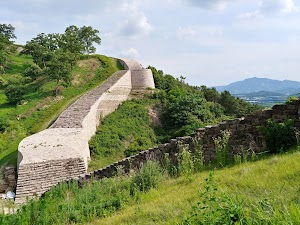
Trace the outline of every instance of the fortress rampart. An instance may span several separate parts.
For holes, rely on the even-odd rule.
[[[226,121],[220,124],[205,127],[197,130],[189,136],[179,137],[175,139],[171,139],[169,143],[161,144],[156,147],[141,152],[135,155],[114,163],[104,168],[86,174],[76,179],[80,185],[93,179],[101,179],[105,177],[111,177],[115,175],[117,171],[117,168],[121,168],[125,173],[129,173],[130,169],[137,170],[148,160],[156,160],[163,164],[165,156],[167,155],[172,163],[176,165],[177,163],[177,156],[180,150],[180,146],[184,145],[188,147],[189,151],[194,152],[196,145],[200,144],[202,146],[204,161],[208,163],[216,159],[216,151],[213,139],[221,136],[221,131],[227,130],[231,132],[231,134],[228,145],[229,149],[229,154],[233,155],[242,153],[242,151],[249,151],[258,154],[266,150],[266,140],[258,128],[260,126],[264,126],[267,120],[271,119],[278,122],[282,122],[288,119],[292,119],[294,122],[294,129],[300,130],[300,100],[291,105],[275,105],[272,109],[259,111],[254,114],[242,118]],[[292,136],[290,142],[296,144],[296,138]]]
[[[68,180],[85,174],[90,156],[88,141],[95,133],[101,117],[104,117],[115,110],[123,101],[127,100],[131,91],[138,87],[142,89],[149,88],[154,88],[154,83],[152,73],[144,69],[136,62],[132,60],[122,59],[121,62],[126,70],[116,72],[100,85],[82,96],[59,116],[55,122],[47,129],[24,139],[19,145],[18,160],[18,179],[16,193],[16,202],[21,203],[34,196],[39,196],[61,181]],[[132,76],[133,69],[135,75]],[[142,74],[141,79],[138,74]]]

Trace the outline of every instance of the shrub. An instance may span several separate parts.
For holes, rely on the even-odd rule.
[[[300,131],[298,130],[296,130],[295,133],[296,138],[297,142],[297,148],[300,149]]]
[[[287,120],[283,122],[278,123],[270,119],[269,119],[264,127],[260,127],[260,129],[264,135],[266,139],[266,142],[268,150],[272,153],[278,153],[282,151],[285,151],[291,144],[291,138],[293,134],[293,131],[291,127],[293,123],[293,121],[291,120]]]
[[[206,183],[203,191],[199,193],[200,201],[193,207],[191,215],[182,224],[189,225],[208,224],[212,225],[227,224],[235,224],[238,222],[242,221],[244,216],[242,211],[243,207],[242,202],[236,201],[230,196],[226,194],[219,191],[217,186],[214,180],[214,176],[213,172],[210,172],[209,177],[205,179]]]
[[[194,166],[193,158],[190,151],[189,150],[187,145],[182,145],[178,148],[180,148],[179,157],[179,171],[180,175],[182,175],[186,177],[188,181],[192,181],[193,180]]]
[[[18,103],[23,99],[25,92],[25,86],[21,84],[9,84],[5,89],[5,94],[9,103]]]
[[[7,131],[6,130],[9,125],[8,119],[6,118],[0,117],[0,133],[5,132],[3,131]]]
[[[42,72],[41,68],[37,65],[31,65],[31,66],[27,68],[24,72],[24,74],[26,77],[30,77],[32,80],[36,80],[42,73]]]
[[[157,186],[160,181],[162,177],[162,171],[160,166],[157,162],[151,161],[147,161],[141,168],[139,172],[136,173],[132,179],[131,188],[131,193],[134,194],[135,190],[137,190],[145,192],[149,191],[150,189]]]
[[[229,162],[228,147],[228,143],[231,133],[229,130],[223,130],[225,131],[221,131],[221,136],[218,137],[213,139],[214,141],[215,146],[216,150],[216,160],[218,165],[222,167],[227,165]]]

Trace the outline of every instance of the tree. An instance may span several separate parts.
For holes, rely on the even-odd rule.
[[[12,43],[11,39],[16,39],[16,37],[14,33],[15,28],[10,24],[0,24],[0,51],[4,49],[7,44],[11,44]]]
[[[90,26],[84,26],[80,28],[79,33],[79,37],[80,39],[83,43],[83,53],[84,53],[88,54],[95,53],[96,49],[93,45],[95,43],[99,44],[101,43],[101,39],[98,35],[99,31],[95,29],[94,29]]]
[[[23,84],[19,83],[17,84],[12,84],[8,85],[5,89],[5,94],[7,97],[8,102],[13,103],[18,103],[23,99],[25,92],[25,86]]]
[[[11,40],[11,39],[15,39],[16,37],[14,33],[15,28],[10,24],[0,24],[0,73],[3,73],[4,71],[5,62],[7,61],[7,50],[9,49],[8,47],[13,43]]]
[[[56,82],[56,86],[54,94],[57,95],[58,93],[58,88],[61,83],[65,84],[69,84],[71,79],[70,74],[71,70],[69,62],[68,55],[61,50],[59,51],[57,51],[55,55],[54,54],[52,60],[48,63],[47,68],[48,66],[47,74],[51,80],[55,80]]]
[[[27,54],[32,56],[35,63],[41,67],[41,68],[45,68],[46,67],[48,62],[52,59],[54,52],[59,49],[59,48],[58,44],[60,39],[60,35],[58,34],[49,34],[47,35],[43,33],[37,35],[37,37],[26,43],[22,52],[22,54]]]

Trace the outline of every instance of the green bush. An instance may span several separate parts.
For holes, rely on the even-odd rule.
[[[25,87],[23,84],[9,84],[5,89],[5,94],[9,103],[18,103],[22,100],[23,100],[25,93],[26,88]]]
[[[0,117],[0,133],[5,132],[9,125],[8,119],[6,118]]]
[[[260,129],[265,137],[268,150],[272,153],[279,153],[287,150],[287,148],[291,146],[291,139],[293,135],[292,124],[293,126],[293,120],[288,120],[279,123],[269,119],[266,123],[266,125],[261,127],[260,128]]]
[[[151,188],[155,188],[158,184],[160,181],[162,177],[162,170],[160,166],[157,162],[151,161],[147,161],[142,167],[139,172],[138,172],[133,176],[131,184],[131,193],[134,194],[134,191],[137,190],[145,192],[149,191]]]
[[[228,225],[233,224],[241,224],[244,218],[243,207],[244,207],[241,201],[237,201],[230,196],[223,193],[219,191],[217,186],[214,180],[214,176],[213,172],[210,172],[209,176],[206,180],[206,183],[203,190],[199,194],[199,202],[193,207],[191,215],[181,224],[188,225],[219,225],[224,224]]]
[[[35,80],[40,76],[42,75],[42,71],[40,67],[37,65],[33,64],[24,71],[24,76],[29,77],[33,80]]]

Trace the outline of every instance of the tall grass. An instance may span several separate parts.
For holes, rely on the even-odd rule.
[[[236,224],[300,224],[300,203],[299,186],[300,178],[299,174],[300,162],[300,155],[297,150],[296,152],[273,156],[263,160],[254,162],[249,162],[234,166],[214,171],[213,182],[207,185],[211,185],[210,192],[205,196],[211,196],[217,199],[211,202],[206,200],[207,207],[213,208],[211,212],[216,212],[220,207],[227,208],[219,218],[226,216],[238,221]],[[183,175],[175,179],[171,178],[165,180],[157,189],[153,189],[149,192],[145,194],[141,194],[139,204],[127,206],[109,217],[95,221],[91,224],[133,224],[179,224],[183,223],[195,213],[192,206],[197,206],[199,201],[203,205],[204,196],[207,186],[205,179],[209,178],[210,171],[202,171],[204,172],[194,174],[194,180],[186,183],[186,179]],[[231,208],[238,212],[238,218],[235,213],[231,213]],[[202,211],[199,209],[198,216],[202,215]],[[210,210],[203,213],[208,216]],[[232,218],[230,214],[234,214]],[[215,187],[217,190],[213,191]]]

